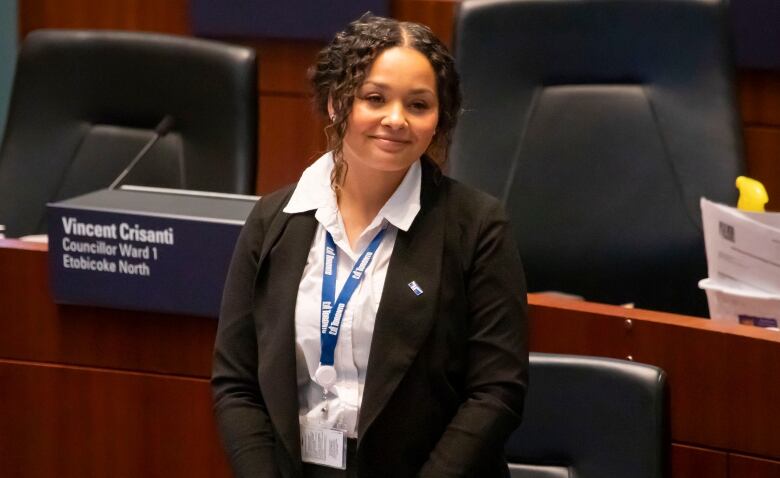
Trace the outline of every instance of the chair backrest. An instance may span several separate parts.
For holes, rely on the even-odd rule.
[[[506,452],[512,478],[660,478],[666,475],[669,446],[666,379],[665,373],[656,367],[621,360],[580,356],[532,353],[530,357],[529,388],[522,423],[507,442]]]
[[[451,152],[451,175],[505,200],[524,262],[530,291],[556,290],[585,296],[589,300],[611,303],[633,302],[639,307],[707,316],[706,299],[696,283],[707,275],[699,206],[700,196],[727,203],[736,202],[735,179],[744,169],[725,8],[720,0],[493,0],[462,3],[457,24],[455,52],[462,79],[465,103]]]
[[[5,137],[0,152],[0,224],[5,224],[9,237],[44,231],[45,204],[108,186],[153,135],[153,129],[166,114],[174,117],[173,131],[156,144],[124,183],[240,193],[253,193],[257,160],[257,61],[253,49],[204,40],[158,34],[110,31],[40,30],[28,34],[19,53]]]

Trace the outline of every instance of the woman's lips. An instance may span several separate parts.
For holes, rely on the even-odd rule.
[[[408,145],[411,141],[400,139],[383,137],[373,136],[371,137],[380,149],[387,151],[397,151],[402,149]]]

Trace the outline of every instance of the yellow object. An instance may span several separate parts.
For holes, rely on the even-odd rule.
[[[764,212],[764,206],[768,201],[768,195],[762,183],[754,179],[744,176],[739,176],[736,180],[736,186],[740,193],[737,206],[740,210],[756,212]]]

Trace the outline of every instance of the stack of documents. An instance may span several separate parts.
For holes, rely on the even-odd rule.
[[[780,213],[759,213],[747,212],[712,202],[702,198],[701,204],[704,234],[708,265],[708,278],[701,281],[698,286],[707,292],[710,314],[713,319],[777,329],[780,322]]]

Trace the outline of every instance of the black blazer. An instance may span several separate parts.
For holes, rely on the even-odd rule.
[[[376,320],[358,426],[357,467],[361,477],[508,477],[502,445],[520,421],[528,369],[526,292],[520,259],[499,201],[445,177],[423,162],[421,209],[410,229],[397,235]],[[212,383],[217,421],[233,469],[237,477],[300,477],[302,472],[298,415],[294,320],[297,291],[317,225],[313,212],[290,215],[282,212],[294,189],[290,187],[262,198],[251,213],[237,243],[226,283],[215,348]],[[417,297],[407,285],[413,280],[425,291]]]

